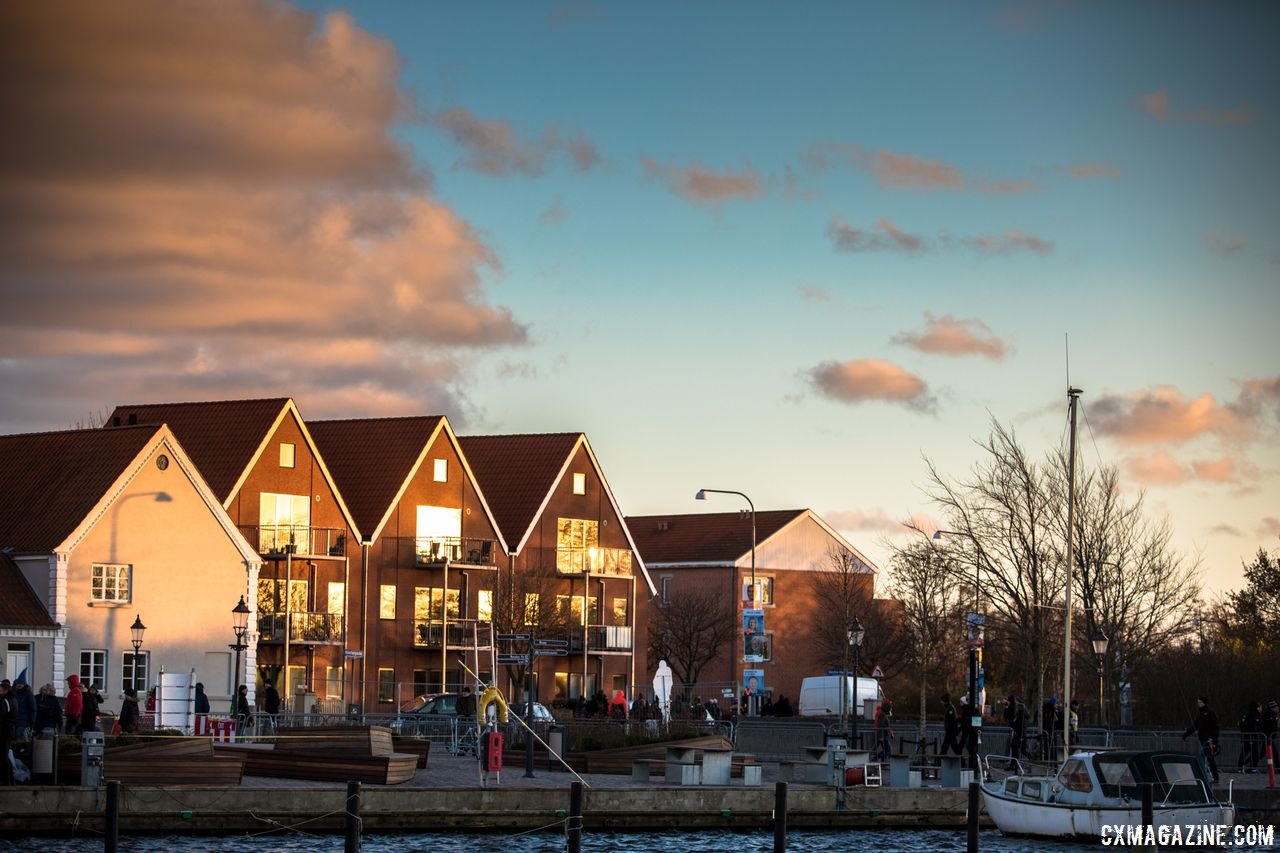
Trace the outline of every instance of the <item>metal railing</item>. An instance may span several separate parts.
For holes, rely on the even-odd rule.
[[[583,575],[631,577],[633,573],[633,555],[629,549],[596,547],[525,548],[529,567],[533,569],[553,569],[561,575]]]
[[[303,643],[337,644],[342,642],[344,617],[340,614],[301,612],[288,613],[277,613],[258,614],[259,642],[272,643],[284,642],[285,637],[286,620],[288,625],[288,638],[290,642]]]
[[[442,634],[449,647],[468,648],[487,648],[492,645],[492,627],[490,623],[479,623],[468,620],[450,621],[447,625],[437,622],[419,620],[415,622],[414,635],[414,647],[441,647]]]
[[[631,652],[633,634],[631,626],[589,626],[587,632],[588,652]],[[581,654],[583,650],[583,635],[580,629],[575,631],[571,630],[567,637],[569,653]]]
[[[499,550],[497,540],[465,537],[437,537],[418,537],[408,540],[413,550],[413,563],[418,566],[429,566],[442,564],[446,562],[469,565],[496,566]]]
[[[313,527],[302,525],[242,525],[238,528],[247,541],[257,544],[258,553],[263,556],[280,557],[291,554],[302,556],[327,556],[340,557],[345,555],[347,537],[344,529]]]

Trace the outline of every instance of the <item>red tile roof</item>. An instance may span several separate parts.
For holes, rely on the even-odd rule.
[[[579,433],[553,433],[549,434],[497,435],[459,437],[460,445],[509,548],[517,548],[535,519],[539,510],[583,434]]]
[[[441,415],[391,418],[308,421],[307,426],[363,538],[371,538],[411,472],[413,466],[442,419]]]
[[[157,432],[158,425],[108,430],[75,430],[59,432],[0,436],[0,548],[11,548],[19,552],[49,552],[64,540],[85,518],[114,482]]]
[[[751,513],[745,510],[741,512],[639,516],[628,516],[626,522],[642,558],[646,564],[730,563],[750,555],[751,549]],[[788,524],[807,513],[807,509],[756,511],[756,548]]]
[[[0,553],[0,626],[8,627],[43,628],[54,627],[55,624],[14,561],[6,555]]]
[[[175,436],[219,501],[226,502],[283,409],[289,398],[266,399],[129,405],[117,407],[103,425],[108,428],[138,424],[168,424]]]

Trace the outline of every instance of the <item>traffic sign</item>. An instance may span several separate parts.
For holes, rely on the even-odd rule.
[[[529,641],[532,635],[525,633],[515,633],[513,634],[498,634],[496,639],[500,642],[510,642]]]
[[[873,678],[879,679],[884,677],[883,671],[879,665],[876,666],[872,674]]]
[[[549,648],[567,648],[569,644],[567,640],[539,639],[534,641],[533,644],[538,647]]]
[[[348,659],[359,659],[363,658],[363,650],[354,650],[348,649],[344,651],[344,657]]]

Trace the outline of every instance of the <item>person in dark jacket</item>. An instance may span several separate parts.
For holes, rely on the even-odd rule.
[[[237,734],[245,734],[247,730],[252,716],[252,712],[248,700],[247,685],[242,684],[238,687],[236,703]]]
[[[1010,757],[1017,759],[1022,757],[1024,750],[1023,743],[1025,735],[1026,715],[1025,706],[1017,696],[1012,694],[1007,698],[1004,714],[1005,723],[1011,728],[1010,747]]]
[[[194,708],[194,713],[198,715],[206,715],[210,713],[210,703],[207,695],[205,692],[203,683],[198,683],[195,685]]]
[[[1202,696],[1197,699],[1198,712],[1197,717],[1184,733],[1183,739],[1195,732],[1201,745],[1200,755],[1203,761],[1207,766],[1215,784],[1219,782],[1219,772],[1216,762],[1215,757],[1219,747],[1219,723],[1216,713],[1210,708],[1208,696]]]
[[[955,707],[949,693],[944,693],[940,698],[944,708],[944,739],[938,754],[946,754],[951,750],[957,755],[962,754],[963,742],[960,738],[960,724]]]
[[[1042,705],[1041,730],[1041,761],[1048,761],[1052,760],[1057,737],[1062,727],[1062,715],[1058,705],[1056,696],[1050,696]]]
[[[90,685],[81,696],[83,705],[80,716],[80,728],[82,732],[98,731],[98,716],[100,711],[101,697],[96,685]]]
[[[280,709],[281,703],[280,697],[271,679],[264,681],[263,708],[268,717],[268,726],[273,733],[277,726],[277,720]]]
[[[0,680],[0,786],[6,786],[14,784],[13,768],[8,757],[16,713],[16,706],[12,697],[11,686],[8,679]]]
[[[121,733],[138,733],[140,727],[139,722],[140,717],[139,702],[136,690],[132,688],[125,688],[124,695],[118,720]]]
[[[11,695],[16,709],[14,740],[23,741],[30,739],[32,726],[35,720],[36,708],[35,698],[30,689],[26,679],[26,669],[13,682]]]
[[[1241,743],[1238,761],[1240,772],[1248,774],[1255,773],[1259,759],[1263,751],[1263,737],[1262,732],[1263,707],[1260,700],[1250,699],[1240,722],[1240,735]]]
[[[52,683],[43,686],[36,698],[35,732],[40,733],[50,729],[56,732],[61,731],[63,720],[62,708]]]
[[[78,674],[72,674],[67,677],[68,688],[65,697],[63,710],[65,718],[66,733],[70,735],[78,734],[80,730],[82,713],[84,705],[84,695]]]

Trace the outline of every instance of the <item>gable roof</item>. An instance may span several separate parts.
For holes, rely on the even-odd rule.
[[[0,436],[0,547],[33,553],[51,552],[81,524],[126,468],[161,430],[158,424],[108,430],[80,430]]]
[[[14,561],[6,554],[0,554],[0,626],[31,628],[52,628],[56,625]]]
[[[136,424],[167,424],[221,504],[227,507],[264,451],[272,433],[287,416],[293,416],[325,479],[333,491],[340,511],[358,537],[359,531],[350,511],[298,409],[290,397],[257,399],[127,405],[117,406],[103,426],[108,430]]]
[[[738,512],[635,516],[627,519],[628,528],[632,530],[647,562],[651,565],[687,566],[692,565],[728,566],[750,558],[752,544],[750,512]],[[756,549],[757,555],[767,543],[793,526],[808,519],[865,565],[867,573],[877,572],[876,565],[811,509],[756,511]]]
[[[493,515],[512,553],[519,552],[527,542],[556,487],[563,478],[579,447],[584,450],[618,519],[651,597],[657,592],[623,514],[584,433],[562,433],[473,436],[458,437],[461,447],[493,511]]]
[[[167,423],[214,493],[225,506],[251,467],[267,437],[281,417],[290,398],[127,405],[117,406],[103,426],[113,428],[139,424],[157,425]]]
[[[425,461],[428,450],[439,435],[443,434],[457,452],[465,475],[470,480],[505,552],[505,540],[455,434],[444,416],[409,416],[390,418],[313,421],[309,426],[351,508],[360,530],[365,531],[366,540],[371,542],[378,537],[408,486]]]

